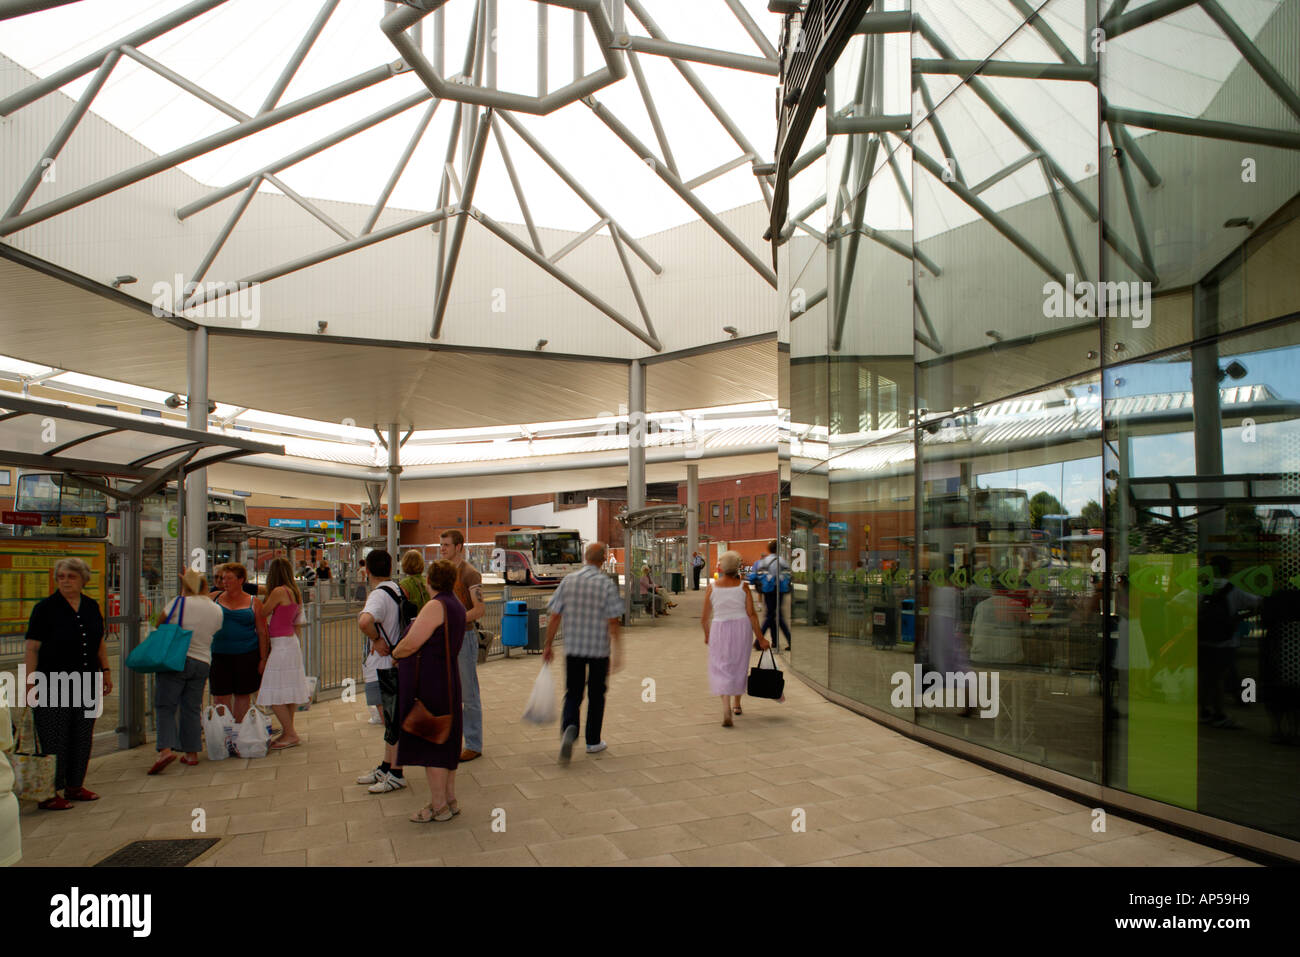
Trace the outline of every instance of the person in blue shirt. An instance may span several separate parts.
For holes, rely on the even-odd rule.
[[[773,649],[779,649],[780,645],[777,629],[778,625],[785,638],[787,651],[791,646],[791,633],[782,608],[782,595],[790,589],[790,566],[778,556],[778,542],[773,540],[768,543],[768,554],[753,564],[750,579],[763,595],[766,608],[766,615],[763,626],[764,635],[770,633]]]

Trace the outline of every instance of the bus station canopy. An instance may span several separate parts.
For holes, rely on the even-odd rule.
[[[136,498],[154,491],[174,475],[252,454],[283,454],[283,446],[184,427],[141,416],[7,394],[0,396],[0,465],[89,477],[100,487],[103,475],[137,481],[129,497]],[[124,494],[104,488],[118,498]]]
[[[208,522],[208,535],[211,542],[230,544],[242,543],[256,540],[270,542],[276,545],[287,547],[321,539],[326,534],[322,531],[265,527],[225,520]]]

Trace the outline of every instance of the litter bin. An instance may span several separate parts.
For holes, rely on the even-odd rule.
[[[900,644],[911,645],[915,642],[916,621],[915,616],[915,600],[911,598],[906,598],[901,601],[900,622]]]
[[[543,650],[545,631],[547,623],[547,611],[543,608],[528,609],[527,646],[527,650],[531,652],[539,652]]]
[[[675,571],[671,573],[671,591],[675,594],[681,594],[684,590],[684,573]]]
[[[896,609],[891,606],[877,606],[869,610],[873,646],[877,648],[892,648],[896,642]]]
[[[507,602],[502,617],[502,627],[501,642],[505,648],[524,647],[529,644],[529,627],[531,623],[527,603],[523,600],[513,600]]]

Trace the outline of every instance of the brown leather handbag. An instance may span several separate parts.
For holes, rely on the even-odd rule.
[[[401,726],[402,730],[435,744],[444,744],[450,735],[453,723],[452,706],[453,693],[450,646],[447,621],[443,626],[447,661],[448,713],[439,715],[432,713],[419,697],[421,660],[425,649],[421,648],[417,657],[415,673],[415,703],[404,719]]]

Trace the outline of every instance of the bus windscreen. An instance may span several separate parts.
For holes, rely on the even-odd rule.
[[[548,533],[539,533],[537,547],[537,560],[540,565],[582,564],[582,545],[580,535],[576,532],[566,532]]]

